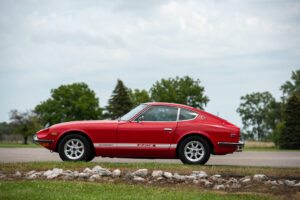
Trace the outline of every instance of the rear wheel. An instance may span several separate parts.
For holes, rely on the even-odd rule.
[[[90,146],[88,140],[84,137],[80,135],[72,134],[70,134],[63,138],[59,145],[58,149],[59,153],[61,159],[65,161],[84,161],[88,159],[86,158],[90,158],[91,154]]]
[[[208,160],[210,157],[210,150],[209,146],[207,142],[204,138],[197,136],[192,136],[185,138],[181,143],[178,150],[179,150],[179,157],[181,161],[185,164],[205,164]]]

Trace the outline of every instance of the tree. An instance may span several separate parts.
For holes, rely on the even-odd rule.
[[[284,126],[280,132],[279,140],[279,144],[280,148],[289,149],[299,149],[300,147],[300,98],[296,96],[296,93],[295,93],[288,99],[284,117],[285,118],[285,122]]]
[[[35,113],[37,113],[43,125],[51,125],[62,122],[80,120],[85,120],[100,119],[102,116],[102,111],[99,105],[99,99],[95,97],[95,92],[90,89],[87,84],[83,83],[75,83],[68,85],[62,85],[55,89],[51,89],[51,97],[45,101],[35,107]]]
[[[274,142],[277,147],[278,145],[278,143],[279,133],[284,125],[284,112],[285,106],[283,102],[278,102],[274,100],[275,101],[271,101],[269,108],[269,109],[266,114],[265,122],[272,131],[270,137],[270,139]]]
[[[280,89],[283,91],[283,99],[285,103],[286,99],[290,97],[293,93],[298,97],[300,97],[300,70],[296,70],[298,71],[292,71],[292,75],[291,77],[292,81],[287,81],[282,85]]]
[[[277,120],[275,123],[275,127],[272,133],[272,139],[276,146],[280,146],[280,142],[282,138],[283,132],[286,128],[286,124],[285,120],[287,116],[284,115],[287,113],[287,102],[288,100],[293,94],[300,98],[300,70],[296,70],[298,71],[292,71],[291,81],[287,81],[282,85],[280,89],[282,90],[283,94],[282,98],[281,96],[282,102],[277,102],[277,106],[273,107],[273,112],[270,112],[271,116],[273,114],[277,115]]]
[[[16,110],[12,110],[10,113],[10,120],[12,121],[11,124],[13,128],[13,132],[16,134],[22,135],[24,139],[24,144],[27,144],[28,138],[30,136],[34,135],[37,131],[41,129],[41,125],[39,124],[37,116],[32,112],[31,111],[23,112],[19,112]]]
[[[4,135],[11,135],[13,131],[11,124],[6,122],[1,122],[0,125],[0,140],[2,140]]]
[[[273,127],[271,127],[270,123],[267,122],[268,114],[271,108],[272,104],[275,100],[269,92],[265,92],[261,93],[257,92],[256,93],[248,94],[244,96],[241,97],[242,102],[237,110],[237,111],[240,115],[242,119],[243,126],[246,131],[246,134],[253,134],[254,137],[260,141],[265,140],[267,140],[270,133]]]
[[[132,107],[132,103],[129,96],[128,91],[128,90],[125,86],[122,81],[118,79],[117,82],[117,84],[115,88],[112,93],[111,97],[108,102],[108,106],[106,108],[106,112],[107,110],[106,116],[112,119],[115,119],[120,117],[124,115],[130,111]]]
[[[204,87],[200,85],[200,79],[194,80],[188,76],[185,76],[181,78],[177,77],[173,78],[163,79],[162,78],[160,82],[158,81],[151,87],[150,91],[152,100],[158,102],[170,102],[188,105],[189,106],[203,110],[206,105],[209,101],[208,97],[204,95]]]
[[[284,109],[284,104],[281,102],[277,102],[275,99],[271,101],[268,108],[270,108],[269,109],[266,114],[266,118],[265,121],[271,129],[275,129],[276,125],[281,122],[283,121]]]
[[[283,121],[278,123],[277,122],[276,126],[272,132],[272,136],[271,137],[273,138],[271,138],[274,143],[276,147],[280,147],[280,137],[282,133],[285,128],[285,121]]]
[[[132,106],[135,107],[142,103],[149,102],[151,101],[150,97],[147,91],[143,89],[144,90],[134,89],[136,90],[128,89],[129,96],[132,103]]]

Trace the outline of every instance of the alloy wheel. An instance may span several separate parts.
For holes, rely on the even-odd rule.
[[[191,141],[187,143],[184,148],[184,154],[186,158],[187,159],[192,162],[196,162],[200,161],[203,157],[205,153],[204,147],[202,143],[198,141]]]
[[[64,152],[67,158],[69,158],[71,160],[75,160],[79,158],[84,154],[85,148],[83,142],[81,140],[74,138],[67,141],[64,146]]]

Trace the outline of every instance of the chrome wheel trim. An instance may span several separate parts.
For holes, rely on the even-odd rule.
[[[187,143],[184,148],[184,154],[187,160],[191,161],[192,162],[197,162],[201,160],[204,156],[205,152],[204,147],[202,143],[198,141],[191,141]]]
[[[79,158],[84,154],[85,150],[85,148],[83,142],[79,139],[74,139],[74,138],[67,141],[64,146],[64,153],[68,159],[69,158],[71,160],[75,160]]]

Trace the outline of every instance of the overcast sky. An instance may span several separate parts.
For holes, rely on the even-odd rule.
[[[188,75],[195,79],[200,79],[210,100],[205,110],[226,119],[234,124],[241,125],[241,120],[236,110],[240,102],[240,97],[248,93],[268,91],[277,99],[281,96],[280,85],[290,78],[292,70],[300,69],[300,1],[280,0],[210,0],[204,1],[122,0],[96,1],[68,0],[47,1],[37,0],[0,0],[0,121],[7,121],[9,110],[16,109],[22,111],[33,109],[36,105],[50,97],[50,90],[62,84],[70,84],[74,82],[85,82],[95,91],[100,100],[100,106],[105,106],[119,77],[128,88],[149,89],[154,82],[163,78]]]

